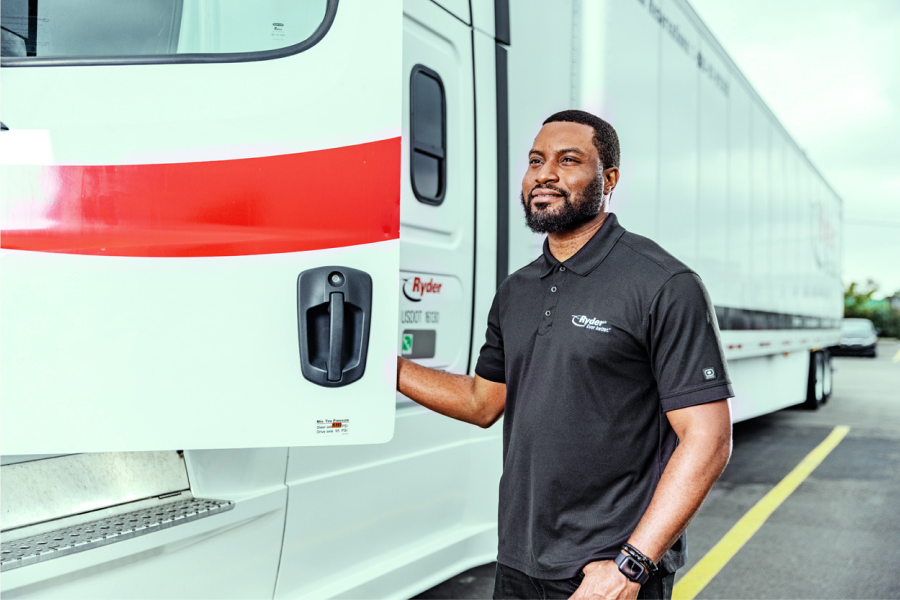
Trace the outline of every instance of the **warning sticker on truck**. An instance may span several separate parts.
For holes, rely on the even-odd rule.
[[[316,435],[345,435],[349,433],[349,419],[317,419],[316,424]]]

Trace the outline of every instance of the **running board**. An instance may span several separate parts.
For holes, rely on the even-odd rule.
[[[0,573],[24,566],[76,553],[155,532],[234,509],[234,502],[197,498],[189,498],[82,523],[1,543]]]

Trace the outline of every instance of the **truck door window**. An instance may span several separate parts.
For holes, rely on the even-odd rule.
[[[418,200],[427,204],[438,205],[443,202],[446,185],[446,104],[444,87],[440,77],[436,72],[421,65],[416,65],[412,71],[410,86],[410,116],[411,146],[410,169],[413,190]]]
[[[3,0],[2,23],[2,55],[4,59],[27,58],[38,59],[86,57],[134,57],[208,54],[219,55],[253,53],[283,49],[303,43],[320,31],[327,14],[333,17],[335,0],[149,0],[133,1],[111,0]],[[171,62],[163,59],[156,62]]]

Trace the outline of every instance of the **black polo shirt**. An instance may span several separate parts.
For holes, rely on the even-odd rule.
[[[553,257],[545,240],[543,255],[505,280],[496,293],[476,370],[480,377],[507,385],[503,438],[504,467],[500,485],[498,561],[536,578],[557,579],[572,577],[589,561],[614,558],[641,518],[678,440],[664,412],[733,396],[711,300],[697,275],[651,240],[625,231],[611,213],[597,233],[573,256],[561,264]],[[682,537],[665,556],[661,566],[670,573],[684,564],[686,546]]]

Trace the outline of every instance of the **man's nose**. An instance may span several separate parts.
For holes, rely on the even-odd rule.
[[[559,180],[555,167],[551,161],[546,161],[537,172],[534,179],[539,183],[544,183]]]

